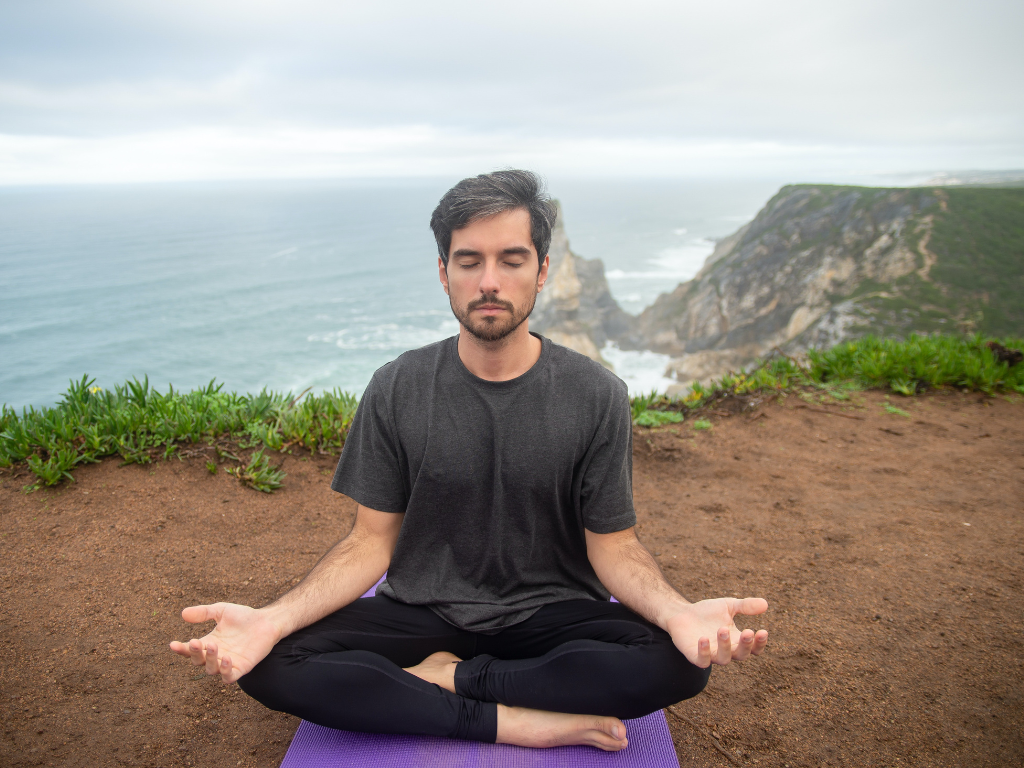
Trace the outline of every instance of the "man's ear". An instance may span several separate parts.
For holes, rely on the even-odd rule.
[[[537,282],[537,289],[538,293],[542,290],[548,276],[549,264],[549,256],[545,255],[542,261],[538,275]]]
[[[439,278],[445,293],[449,295],[449,289],[447,271],[444,261],[439,256],[438,260]]]

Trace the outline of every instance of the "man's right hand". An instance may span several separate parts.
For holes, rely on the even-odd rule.
[[[184,621],[195,624],[213,620],[217,622],[216,627],[204,637],[190,640],[187,644],[176,641],[170,642],[170,649],[179,655],[190,658],[195,666],[204,666],[208,675],[220,674],[223,682],[231,684],[250,671],[266,656],[281,638],[281,631],[262,611],[247,606],[228,603],[216,603],[212,605],[191,606],[181,611]]]

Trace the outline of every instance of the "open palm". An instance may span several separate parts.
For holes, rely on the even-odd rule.
[[[271,650],[280,638],[279,629],[257,610],[248,606],[228,603],[217,603],[210,605],[191,606],[183,610],[182,618],[189,623],[200,623],[212,620],[217,622],[216,627],[203,638],[190,640],[187,644],[176,641],[170,643],[171,650],[180,655],[190,658],[195,666],[204,666],[207,674],[220,674],[224,683],[233,683],[253,669]]]
[[[755,631],[748,629],[740,631],[735,624],[735,615],[756,615],[765,612],[769,604],[762,598],[718,598],[701,601],[688,605],[685,609],[668,620],[667,628],[676,646],[690,662],[701,668],[707,668],[711,663],[722,664],[742,660],[762,652],[767,642],[768,632],[764,630]]]

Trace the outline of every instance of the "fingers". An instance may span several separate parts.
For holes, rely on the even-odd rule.
[[[191,639],[188,644],[190,658],[194,666],[205,666],[205,653],[203,641],[196,639]]]
[[[704,637],[698,639],[698,645],[696,665],[701,668],[706,668],[711,665],[712,657],[709,638]]]
[[[218,674],[220,670],[220,666],[218,656],[218,645],[213,641],[206,643],[205,648],[206,653],[205,658],[205,668],[208,675]]]
[[[187,645],[173,640],[170,644],[171,650],[180,655],[188,657],[195,666],[203,666],[208,675],[221,674],[223,683],[233,683],[241,676],[238,670],[234,669],[229,654],[218,659],[218,645],[214,642],[206,643],[202,640],[192,639]]]
[[[758,655],[763,651],[767,644],[768,638],[768,630],[759,630],[754,636],[751,651],[751,655]]]
[[[763,651],[767,644],[768,634],[767,630],[760,630],[756,632],[750,629],[745,629],[739,636],[738,642],[732,651],[731,660],[736,661],[741,661],[753,656],[759,655]],[[717,658],[722,658],[720,653]]]
[[[225,655],[218,659],[217,654],[218,648],[215,642],[206,643],[202,640],[194,639],[187,644],[174,641],[170,642],[170,649],[174,652],[190,659],[195,666],[204,666],[206,673],[210,675],[220,674],[223,683],[234,683],[241,675],[239,670],[234,668],[230,655]]]
[[[232,667],[230,656],[225,655],[221,660],[219,672],[223,683],[232,683],[237,680],[236,671]]]
[[[768,608],[768,602],[762,598],[757,598],[750,597],[742,599],[729,598],[729,610],[731,615],[757,615],[766,612]]]
[[[713,655],[713,662],[720,665],[728,664],[732,657],[732,652],[731,633],[729,627],[723,627],[718,630],[717,637],[717,644],[716,649]]]
[[[739,640],[732,654],[732,660],[737,661],[741,661],[747,658],[751,655],[754,644],[755,632],[749,628],[740,632]]]
[[[200,623],[211,620],[220,621],[224,610],[224,604],[218,603],[219,604],[192,606],[185,608],[182,612],[182,617],[186,622],[193,623]]]
[[[176,641],[171,641],[169,645],[170,649],[177,654],[187,657],[190,656],[189,648],[187,644]]]

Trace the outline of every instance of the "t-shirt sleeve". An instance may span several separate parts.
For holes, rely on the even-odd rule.
[[[581,485],[580,505],[584,527],[595,533],[608,533],[624,530],[636,524],[632,493],[632,423],[627,391],[624,384],[619,383],[600,422],[588,452],[588,458]]]
[[[407,482],[402,467],[401,455],[387,398],[378,371],[364,393],[350,427],[331,485],[332,489],[348,496],[363,506],[382,512],[405,513],[408,501]]]

